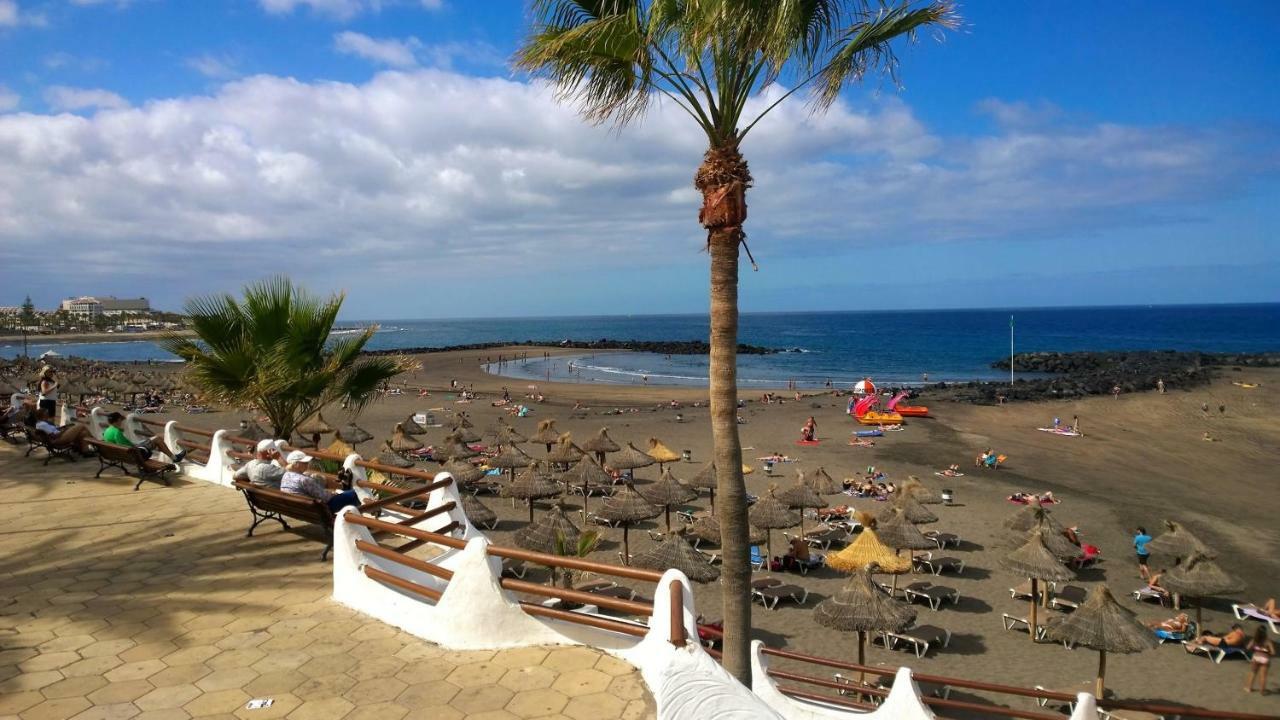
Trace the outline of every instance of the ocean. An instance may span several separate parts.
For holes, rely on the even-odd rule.
[[[741,316],[740,342],[786,350],[790,352],[739,357],[739,381],[743,387],[778,387],[794,380],[799,386],[846,385],[868,376],[880,383],[902,384],[945,381],[965,381],[1008,377],[989,364],[1009,354],[1012,314],[1015,351],[1196,350],[1211,352],[1280,352],[1280,304],[1241,305],[784,313],[746,313]],[[382,329],[367,346],[371,349],[395,349],[528,340],[706,340],[708,323],[706,315],[657,315],[535,318],[377,321]],[[667,356],[645,353],[583,351],[573,355],[503,363],[501,373],[514,379],[666,385],[706,385],[707,359],[703,356]],[[174,359],[150,341],[119,341],[106,343],[30,343],[32,356],[52,349],[60,354],[114,361],[161,361]],[[21,343],[0,344],[0,357],[21,354]],[[499,372],[496,352],[490,372]],[[363,323],[342,322],[343,329]]]

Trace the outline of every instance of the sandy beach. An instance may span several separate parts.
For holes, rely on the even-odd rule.
[[[1280,461],[1280,370],[1225,371],[1213,385],[1190,392],[1143,393],[1083,400],[987,406],[933,404],[931,419],[910,420],[903,431],[875,439],[875,447],[852,447],[847,442],[855,424],[844,413],[847,398],[823,394],[766,406],[748,396],[740,428],[746,461],[757,470],[746,479],[750,493],[763,494],[771,483],[791,485],[797,468],[809,471],[823,467],[838,480],[874,464],[898,484],[914,474],[934,489],[954,489],[955,506],[932,506],[941,520],[928,528],[958,534],[964,543],[952,553],[967,563],[963,574],[927,578],[958,590],[963,599],[936,612],[919,605],[918,623],[942,626],[953,632],[950,647],[921,659],[904,651],[869,650],[869,663],[910,666],[922,672],[1012,684],[1065,688],[1094,677],[1097,653],[1029,642],[1025,633],[1002,631],[1001,613],[1025,615],[1027,603],[1010,598],[1009,589],[1023,580],[1000,570],[1002,520],[1018,507],[1005,499],[1013,492],[1051,492],[1062,501],[1053,511],[1065,525],[1077,525],[1085,540],[1102,548],[1103,563],[1080,574],[1077,585],[1103,583],[1144,621],[1170,617],[1171,609],[1132,600],[1131,592],[1141,585],[1132,550],[1133,528],[1142,524],[1158,536],[1166,518],[1182,522],[1219,552],[1218,562],[1248,585],[1233,601],[1259,603],[1280,593],[1280,542],[1273,530],[1277,502],[1271,477]],[[539,383],[546,402],[523,400],[529,383],[486,374],[481,364],[509,351],[487,350],[420,355],[421,369],[403,375],[404,394],[386,396],[364,411],[356,422],[378,438],[359,447],[371,453],[397,422],[413,412],[431,412],[446,425],[419,439],[438,445],[459,412],[466,412],[481,433],[501,416],[527,434],[546,418],[581,441],[606,426],[615,440],[642,446],[653,436],[677,452],[689,450],[693,463],[672,466],[676,477],[690,478],[711,454],[707,408],[690,406],[705,399],[705,389]],[[1177,644],[1109,660],[1108,685],[1120,698],[1187,703],[1226,710],[1280,713],[1280,700],[1242,692],[1247,665],[1229,660],[1219,665],[1185,654]],[[839,588],[845,577],[826,568],[790,579],[811,591],[807,603],[753,611],[756,636],[772,645],[839,658],[852,658],[854,638],[822,629],[811,619],[812,607]],[[503,520],[490,537],[502,545],[526,522],[527,508],[504,498],[481,497]],[[242,413],[222,412],[199,415],[175,415],[182,423],[206,427],[234,427]],[[1205,626],[1220,631],[1231,625],[1230,604],[1225,598],[1205,604]],[[535,410],[528,418],[515,418],[490,403],[505,388]],[[1065,422],[1077,415],[1084,437],[1065,437],[1035,431],[1059,416]],[[699,608],[709,618],[719,617],[718,584],[696,587]],[[987,446],[1009,457],[999,471],[973,468],[974,457]],[[617,562],[622,530],[606,530],[596,559]],[[818,422],[820,446],[797,447],[800,425],[811,414]],[[755,458],[775,452],[795,458],[767,478]],[[644,528],[659,529],[660,517],[631,532],[633,554],[650,546]],[[874,512],[880,502],[836,495],[827,501]],[[449,387],[453,379],[481,394],[475,401],[460,403]],[[943,479],[933,472],[960,463],[965,477]],[[349,417],[333,407],[324,414],[335,427]],[[639,478],[656,479],[656,467],[636,471]],[[783,537],[774,531],[774,554],[782,554]],[[427,388],[431,396],[418,398],[417,388]],[[707,507],[705,494],[694,504]],[[1254,389],[1232,382],[1258,383]]]

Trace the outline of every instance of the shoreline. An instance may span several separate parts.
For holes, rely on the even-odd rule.
[[[50,335],[38,334],[28,335],[26,341],[27,345],[60,345],[82,343],[122,343],[140,341],[154,341],[162,339],[172,334],[187,336],[193,336],[194,332],[190,330],[172,331],[151,331],[119,333],[97,332],[59,333]],[[0,336],[0,347],[20,346],[24,343],[21,335],[10,336]],[[122,362],[120,361],[101,361],[105,362]]]

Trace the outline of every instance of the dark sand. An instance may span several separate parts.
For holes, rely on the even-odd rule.
[[[1084,540],[1102,547],[1104,563],[1079,575],[1080,586],[1102,582],[1143,620],[1168,618],[1172,610],[1135,602],[1129,593],[1141,585],[1131,546],[1132,528],[1141,524],[1159,535],[1165,518],[1181,521],[1219,551],[1219,563],[1245,581],[1248,589],[1232,600],[1260,603],[1280,593],[1280,546],[1273,528],[1280,501],[1273,482],[1280,462],[1280,371],[1227,372],[1209,388],[1059,402],[983,407],[947,403],[931,407],[935,418],[909,421],[906,430],[877,439],[874,449],[847,445],[854,422],[843,413],[848,398],[819,396],[767,406],[750,397],[740,429],[748,463],[757,471],[746,478],[750,492],[761,495],[770,483],[791,484],[795,468],[811,470],[823,465],[837,481],[873,464],[899,483],[916,474],[934,489],[954,488],[957,507],[931,506],[942,520],[926,528],[959,534],[965,542],[956,554],[968,564],[962,576],[904,576],[899,583],[928,579],[960,590],[962,601],[934,612],[921,604],[917,622],[944,626],[954,633],[950,647],[920,660],[908,652],[869,648],[869,663],[910,666],[920,672],[1027,686],[1065,687],[1093,678],[1098,654],[1049,644],[1032,644],[1025,633],[1001,631],[1001,613],[1026,614],[1027,602],[1011,600],[1008,589],[1022,581],[999,569],[1001,521],[1017,507],[1004,499],[1013,491],[1052,492],[1064,502],[1055,508],[1056,518],[1081,529]],[[518,401],[529,383],[487,375],[478,366],[487,357],[537,349],[521,348],[424,355],[422,370],[405,375],[406,385],[431,387],[432,397],[419,399],[413,391],[371,405],[357,422],[379,438],[360,447],[370,451],[409,413],[432,410],[451,425],[457,411],[467,412],[481,433],[501,415],[529,434],[540,419],[555,418],[557,428],[582,441],[606,425],[617,442],[631,441],[641,448],[654,436],[676,451],[691,450],[694,463],[674,465],[675,476],[689,478],[711,454],[707,409],[686,406],[705,397],[703,389],[542,383],[547,399],[529,418],[515,419],[489,403],[505,384]],[[1112,657],[1108,663],[1108,687],[1122,698],[1189,703],[1218,709],[1280,713],[1280,699],[1242,692],[1247,665],[1238,660],[1217,665],[1168,644],[1140,655]],[[825,568],[806,577],[789,576],[812,591],[805,606],[783,605],[772,611],[755,606],[756,636],[770,644],[820,655],[853,659],[855,638],[820,628],[811,618],[812,607],[839,587],[844,577]],[[481,496],[504,520],[491,536],[496,543],[510,544],[510,533],[523,526],[528,510],[505,499]],[[1065,423],[1078,414],[1085,438],[1060,437],[1035,431],[1058,415]],[[1204,620],[1209,628],[1225,630],[1231,622],[1229,599],[1207,601]],[[719,584],[696,587],[699,610],[710,618],[719,617]],[[234,427],[240,413],[177,416],[182,422],[209,427]],[[974,469],[973,456],[989,445],[1010,458],[1000,471]],[[799,459],[766,478],[754,458],[775,451]],[[821,446],[797,447],[799,428],[809,414],[817,417]],[[616,563],[622,531],[606,529],[597,559]],[[486,396],[462,405],[446,389],[454,378]],[[837,495],[828,501],[874,511],[880,503]],[[965,478],[945,479],[932,474],[954,462],[962,465]],[[643,551],[651,542],[642,528],[632,532],[632,553]],[[683,424],[665,404],[673,398],[685,403]],[[438,445],[447,429],[438,427],[422,440]],[[1001,701],[1028,711],[1034,707],[1030,700],[1015,698]],[[324,414],[335,425],[348,419],[336,407]],[[1263,383],[1254,390],[1231,385],[1232,380]],[[640,478],[657,478],[656,467],[636,471]],[[774,554],[783,548],[781,532],[774,531]],[[802,671],[824,677],[822,669],[807,665]],[[615,407],[640,411],[603,416]],[[661,517],[640,527],[658,529]],[[591,409],[573,412],[575,400]],[[1217,441],[1202,440],[1208,430]]]

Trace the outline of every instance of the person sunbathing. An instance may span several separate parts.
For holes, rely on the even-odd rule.
[[[956,477],[961,475],[960,470],[960,466],[957,464],[952,464],[945,470],[941,473],[945,476],[952,477]]]
[[[1160,580],[1163,573],[1154,573],[1149,577],[1148,582],[1147,589],[1163,597],[1169,596],[1169,591],[1160,585]]]
[[[1161,630],[1173,633],[1181,633],[1187,630],[1189,623],[1189,616],[1185,613],[1181,613],[1176,616],[1162,621],[1149,621],[1144,625],[1153,630]]]
[[[1242,627],[1238,624],[1233,624],[1229,632],[1223,635],[1217,635],[1207,632],[1203,633],[1187,644],[1184,648],[1188,653],[1193,652],[1196,645],[1208,645],[1216,647],[1239,648],[1244,647],[1248,638]]]
[[[988,462],[988,458],[993,455],[993,451],[989,448],[983,451],[980,455],[975,458],[975,467],[980,467]]]

